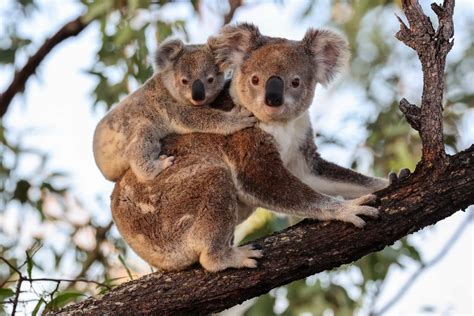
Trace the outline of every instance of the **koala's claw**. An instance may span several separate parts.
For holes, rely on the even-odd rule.
[[[254,243],[252,244],[251,245],[252,249],[255,250],[261,250],[263,249],[261,245],[259,244]]]
[[[160,155],[158,161],[157,159],[156,164],[160,170],[160,172],[165,169],[173,165],[175,158],[174,156]]]
[[[234,264],[235,267],[258,268],[258,262],[254,259],[263,258],[263,251],[259,249],[255,249],[255,244],[251,244],[249,245],[241,246],[237,248],[234,248],[234,254],[236,262]]]
[[[367,194],[356,199],[352,200],[355,205],[374,205],[377,200],[377,196],[373,194]]]
[[[399,171],[398,176],[396,172],[390,172],[388,177],[389,179],[389,183],[391,184],[405,179],[409,177],[411,173],[411,171],[407,168],[403,168]]]

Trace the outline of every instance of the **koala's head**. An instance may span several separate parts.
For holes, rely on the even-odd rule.
[[[207,45],[185,45],[182,41],[174,39],[165,41],[158,47],[155,58],[157,72],[162,76],[163,82],[170,93],[179,103],[187,105],[200,106],[208,104],[212,102],[223,88],[225,83],[224,75],[220,70],[216,63],[215,57]]]
[[[234,73],[231,85],[231,93],[234,101],[250,110],[262,122],[277,121],[286,121],[291,120],[299,116],[308,109],[312,102],[316,84],[319,83],[325,85],[329,83],[347,60],[347,45],[344,39],[335,33],[325,30],[309,29],[301,41],[296,41],[270,37],[261,35],[257,27],[251,24],[244,23],[234,26],[227,26],[222,29],[221,33],[209,40],[209,45],[216,56],[217,61],[222,70],[230,67],[234,69]]]

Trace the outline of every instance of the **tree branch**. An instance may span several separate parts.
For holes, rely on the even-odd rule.
[[[415,120],[412,112],[403,110],[409,103],[403,99],[400,103],[401,110],[405,114],[410,125],[419,131],[423,146],[422,155],[423,165],[430,166],[443,164],[446,158],[443,141],[442,114],[442,106],[444,87],[444,72],[446,57],[455,42],[452,40],[454,33],[453,20],[454,0],[445,0],[442,7],[436,4],[431,5],[438,17],[439,23],[438,29],[435,31],[430,20],[424,13],[418,1],[412,0],[402,0],[402,6],[409,23],[409,28],[399,16],[400,30],[395,37],[416,51],[421,61],[424,81],[421,108]],[[410,105],[411,110],[417,108]]]
[[[132,310],[138,314],[151,314],[170,315],[191,313],[198,314],[206,314],[220,311],[267,292],[274,287],[352,262],[372,252],[380,250],[406,235],[438,221],[474,203],[474,145],[467,150],[448,158],[446,168],[436,176],[430,171],[415,173],[405,181],[379,192],[381,217],[377,220],[369,221],[362,230],[341,222],[318,222],[306,220],[281,232],[257,241],[264,248],[265,256],[259,262],[259,269],[231,269],[217,273],[208,273],[201,268],[171,273],[155,273],[121,285],[99,298],[91,298],[61,310],[63,314],[79,314],[84,315],[126,313]]]
[[[89,23],[84,22],[82,17],[79,17],[67,23],[56,32],[51,38],[47,39],[34,55],[31,56],[21,70],[15,73],[13,80],[4,92],[0,96],[0,119],[6,113],[11,102],[15,95],[24,91],[25,85],[27,81],[35,72],[38,66],[51,51],[55,47],[64,40],[70,37],[75,36],[81,32]]]
[[[405,115],[406,119],[413,129],[420,131],[420,122],[421,110],[416,105],[409,103],[404,97],[400,102],[399,107],[400,111]]]

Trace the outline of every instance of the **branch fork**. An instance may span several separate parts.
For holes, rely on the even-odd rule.
[[[437,14],[439,24],[436,31],[429,18],[424,13],[417,0],[402,0],[402,6],[408,21],[408,27],[398,15],[397,17],[400,23],[400,30],[395,37],[417,52],[422,65],[424,80],[421,109],[410,103],[405,99],[400,100],[400,109],[411,126],[419,132],[423,145],[421,166],[430,167],[436,166],[441,167],[446,164],[446,155],[443,140],[442,114],[443,108],[444,72],[446,57],[454,43],[453,37],[454,33],[453,16],[454,0],[445,0],[442,6],[435,3],[431,5],[432,10]]]

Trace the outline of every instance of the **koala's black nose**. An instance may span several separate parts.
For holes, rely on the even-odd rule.
[[[275,76],[271,76],[267,81],[265,87],[265,104],[272,107],[277,107],[282,105],[283,103],[284,85],[283,80],[279,77]]]
[[[198,79],[194,81],[192,85],[192,99],[195,101],[203,101],[205,98],[205,89],[204,85],[201,80]]]

